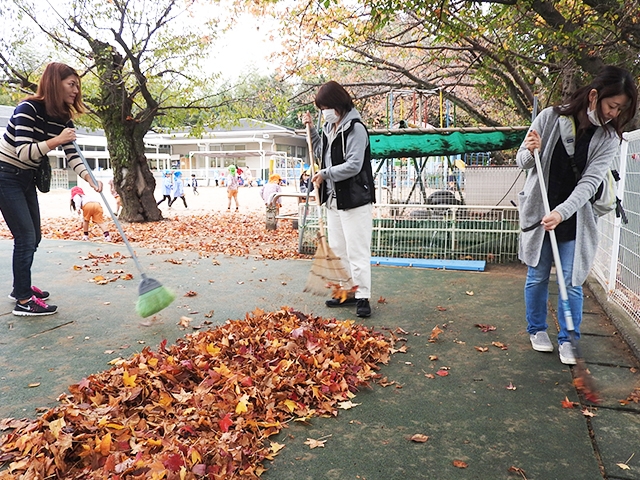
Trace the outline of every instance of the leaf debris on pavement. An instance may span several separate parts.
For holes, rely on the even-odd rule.
[[[93,479],[116,478],[177,478],[191,480],[207,475],[213,479],[256,479],[264,472],[263,461],[274,457],[281,448],[267,440],[291,420],[319,416],[336,416],[340,402],[350,402],[358,389],[379,378],[377,363],[388,363],[392,343],[383,334],[350,320],[341,321],[308,315],[284,307],[279,311],[268,313],[259,310],[211,330],[203,330],[187,335],[172,345],[162,342],[156,352],[147,347],[127,359],[114,359],[109,370],[88,376],[59,397],[61,404],[46,411],[41,417],[18,424],[0,439],[3,462],[10,466],[6,479],[19,479],[28,472],[39,472],[40,478]],[[325,439],[308,439],[311,448],[324,446]]]

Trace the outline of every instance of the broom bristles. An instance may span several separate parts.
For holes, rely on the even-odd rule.
[[[175,294],[162,285],[158,285],[160,286],[139,295],[136,307],[136,311],[141,317],[145,318],[158,312],[170,305],[175,298]]]
[[[314,260],[303,292],[310,292],[316,295],[322,295],[326,293],[331,283],[342,285],[344,289],[349,289],[352,285],[352,279],[345,269],[341,259],[335,255],[329,246],[324,241],[319,241]]]

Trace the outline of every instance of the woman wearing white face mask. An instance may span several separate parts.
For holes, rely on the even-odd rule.
[[[310,125],[314,152],[321,161],[321,169],[312,176],[312,182],[318,186],[320,203],[327,206],[328,242],[334,253],[341,258],[347,271],[351,273],[353,283],[358,286],[354,296],[342,302],[338,299],[330,299],[325,302],[329,308],[356,304],[356,316],[368,317],[372,314],[369,300],[371,293],[371,275],[370,258],[372,226],[372,211],[375,197],[368,132],[347,91],[334,80],[321,86],[316,94],[315,105],[321,110],[325,122],[321,137],[313,126],[311,115],[308,111],[302,117],[303,122]]]
[[[553,256],[547,231],[555,230],[576,338],[579,338],[582,315],[582,286],[594,262],[597,246],[597,218],[593,212],[590,200],[603,180],[620,145],[622,128],[635,116],[637,105],[637,88],[631,75],[624,69],[608,66],[588,85],[577,90],[566,105],[545,109],[537,116],[516,156],[517,165],[525,169],[532,169],[519,196],[520,223],[522,227],[519,258],[529,266],[524,290],[528,331],[533,350],[545,352],[554,351],[547,332],[547,306],[549,277]],[[561,363],[576,364],[570,343],[561,301],[558,301],[558,316],[560,328],[557,338]],[[568,154],[560,137],[559,116],[572,116],[576,126],[575,149],[573,162]],[[550,213],[546,216],[543,202],[533,152],[539,148],[542,172],[547,186]]]

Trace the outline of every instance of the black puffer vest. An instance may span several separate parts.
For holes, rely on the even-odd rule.
[[[363,166],[358,174],[345,180],[333,183],[336,196],[337,206],[338,210],[346,210],[362,206],[371,203],[375,203],[375,188],[372,174],[370,144],[367,144],[364,157]],[[364,125],[360,120],[354,118],[349,126],[336,136],[330,146],[332,165],[338,165],[344,163],[344,153],[342,149],[343,141],[342,135],[344,135],[346,145],[346,137],[353,132],[355,122]],[[326,182],[323,182],[320,192],[320,201],[323,205],[327,200],[328,196]],[[322,158],[322,168],[327,168],[324,161],[326,149],[328,148],[328,138],[323,133]]]

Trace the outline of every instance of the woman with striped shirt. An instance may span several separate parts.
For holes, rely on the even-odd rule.
[[[74,69],[62,63],[50,63],[46,67],[38,86],[36,94],[25,99],[17,106],[7,126],[6,132],[0,140],[0,210],[14,238],[14,245],[12,265],[13,273],[13,290],[9,297],[17,302],[12,313],[19,316],[50,315],[56,313],[57,306],[44,303],[50,294],[31,285],[31,268],[35,252],[41,240],[41,220],[35,182],[35,173],[41,161],[48,161],[47,153],[59,147],[63,147],[69,166],[98,192],[102,191],[102,183],[94,184],[72,144],[77,137],[72,119],[86,110],[82,100],[80,78]]]

